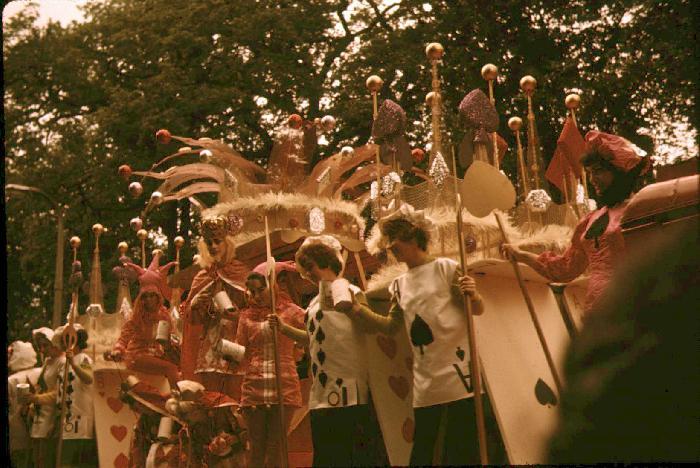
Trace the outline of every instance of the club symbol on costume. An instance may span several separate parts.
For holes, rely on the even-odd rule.
[[[465,355],[465,351],[458,346],[456,351],[456,355],[457,357],[460,361],[464,361]]]
[[[324,351],[321,348],[317,354],[317,358],[320,364],[323,365],[325,360],[326,355]]]
[[[316,376],[318,369],[318,367],[316,363],[313,363],[312,366],[312,373],[314,377]]]
[[[554,406],[557,404],[558,400],[556,395],[549,385],[540,378],[537,382],[535,386],[535,395],[539,403],[543,405],[549,405]]]
[[[325,387],[328,378],[327,374],[323,371],[321,371],[321,372],[318,376],[318,378],[322,386]]]
[[[421,354],[422,356],[424,353],[423,346],[427,346],[433,342],[434,338],[431,330],[427,323],[418,315],[416,315],[410,329],[410,338],[413,346],[419,346]]]
[[[309,320],[308,329],[310,334],[312,334],[315,332],[316,328],[313,320]]]
[[[337,378],[336,381],[335,380],[337,386],[340,387],[342,385],[343,381],[343,379],[341,378]]]
[[[325,340],[325,334],[320,326],[319,325],[318,331],[316,334],[315,338],[318,343],[322,345],[324,340]]]

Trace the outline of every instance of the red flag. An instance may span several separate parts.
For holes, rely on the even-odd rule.
[[[569,166],[573,171],[577,178],[582,176],[582,166],[580,160],[585,152],[586,143],[571,117],[567,117],[563,128],[557,143],[557,151],[561,152],[568,162]]]
[[[558,147],[555,151],[554,155],[551,160],[545,174],[545,178],[563,192],[565,185],[565,175],[567,171],[571,171],[571,167],[563,152]]]

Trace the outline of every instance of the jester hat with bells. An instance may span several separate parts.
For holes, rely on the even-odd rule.
[[[145,292],[154,292],[158,294],[168,301],[171,297],[172,292],[167,283],[167,274],[170,269],[178,263],[176,262],[171,262],[163,266],[159,266],[161,256],[162,252],[158,251],[154,256],[148,268],[144,269],[140,266],[130,262],[124,264],[138,274],[139,288],[139,295]]]

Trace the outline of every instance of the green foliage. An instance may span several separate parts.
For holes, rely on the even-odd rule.
[[[339,123],[327,146],[320,146],[318,158],[332,154],[345,144],[364,144],[371,129],[371,101],[364,84],[367,76],[378,73],[386,82],[380,96],[398,101],[414,123],[408,132],[413,147],[424,147],[429,140],[429,111],[423,100],[430,87],[430,68],[423,51],[427,42],[440,41],[447,50],[440,70],[444,92],[446,141],[458,143],[462,134],[456,110],[461,98],[475,87],[486,88],[479,69],[488,61],[498,65],[502,74],[495,89],[502,134],[513,148],[513,138],[505,123],[510,116],[526,114],[526,104],[518,88],[519,78],[529,73],[539,80],[534,102],[544,159],[551,157],[565,114],[563,98],[571,89],[580,89],[583,100],[579,118],[583,130],[594,127],[625,135],[650,152],[654,142],[636,135],[639,128],[652,126],[660,118],[691,119],[697,68],[693,55],[691,0],[529,1],[405,1],[387,6],[377,0],[236,1],[108,0],[89,3],[86,21],[63,27],[53,22],[42,28],[34,26],[35,13],[30,9],[4,24],[4,51],[6,181],[39,187],[67,206],[67,233],[84,239],[79,255],[87,274],[94,242],[90,226],[99,221],[110,230],[102,238],[102,263],[107,307],[112,310],[116,292],[110,271],[117,261],[116,243],[126,239],[132,247],[132,258],[138,260],[137,242],[127,223],[144,207],[144,198],[132,200],[116,170],[123,163],[142,170],[177,147],[156,145],[154,131],[166,127],[175,135],[224,138],[251,160],[265,163],[274,139],[274,130],[294,111],[309,119],[331,113]],[[47,203],[31,195],[11,195],[7,204],[8,338],[27,337],[29,329],[48,319],[51,312],[56,226]],[[162,206],[149,216],[145,227],[161,227],[170,240],[179,233],[192,240],[188,202]],[[507,154],[505,171],[515,173],[513,152]],[[186,265],[193,252],[192,243],[181,253]],[[69,271],[71,256],[66,244],[65,272]],[[145,183],[146,195],[156,187],[154,183]]]

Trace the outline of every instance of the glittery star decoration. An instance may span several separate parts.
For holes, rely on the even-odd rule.
[[[430,167],[429,171],[429,175],[436,187],[440,188],[443,186],[447,176],[449,175],[449,169],[446,163],[444,158],[440,152],[437,152]]]
[[[388,174],[382,178],[382,186],[381,195],[384,197],[389,198],[393,196],[396,189],[397,185],[401,183],[401,179],[397,172],[392,171]]]
[[[546,212],[552,200],[545,190],[541,189],[530,190],[525,200],[526,205],[531,212],[540,213]]]

